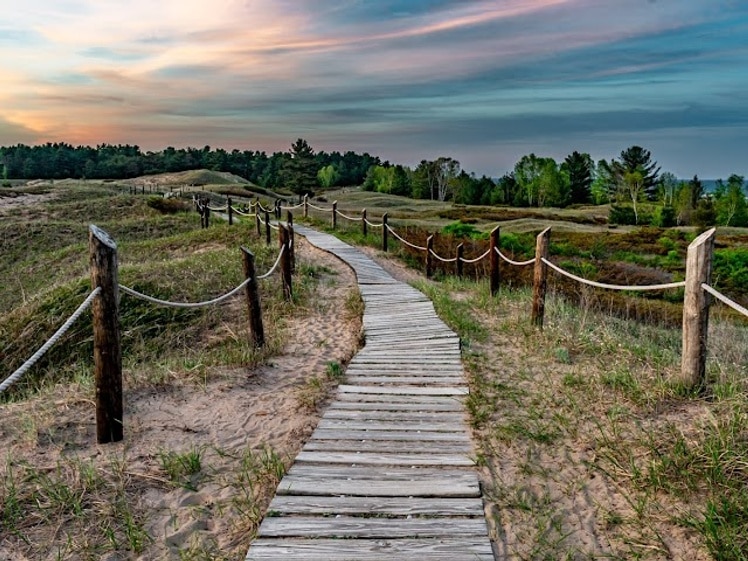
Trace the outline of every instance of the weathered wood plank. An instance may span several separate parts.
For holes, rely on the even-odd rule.
[[[325,516],[336,514],[352,516],[357,515],[382,516],[451,516],[484,517],[482,500],[474,498],[453,498],[447,499],[437,498],[385,497],[374,498],[368,497],[319,497],[283,495],[274,497],[267,511],[274,516],[315,514]]]
[[[417,421],[427,422],[434,421],[454,423],[460,425],[466,421],[466,416],[460,412],[427,412],[419,411],[415,412],[403,411],[388,411],[372,410],[350,409],[340,409],[330,408],[324,413],[324,418],[329,419],[347,419],[370,420],[398,421],[405,422]]]
[[[409,395],[451,396],[466,395],[468,391],[467,387],[441,387],[437,388],[421,387],[389,387],[367,386],[339,385],[338,390],[339,393],[378,394]]]
[[[354,464],[358,466],[382,465],[387,466],[473,466],[474,462],[467,455],[455,454],[440,454],[434,453],[422,454],[402,453],[398,454],[390,453],[335,452],[318,452],[302,450],[296,457],[296,462],[327,464]]]
[[[432,412],[461,412],[465,410],[460,403],[456,401],[452,403],[426,403],[413,401],[409,402],[367,401],[358,400],[352,401],[345,401],[339,400],[332,403],[328,408],[327,412],[344,410],[365,411],[398,412],[397,411],[414,413],[421,412],[429,413]],[[348,395],[356,395],[354,394],[345,394]]]
[[[480,518],[450,518],[435,520],[427,518],[402,518],[320,517],[304,516],[300,517],[274,517],[266,518],[261,525],[260,532],[264,538],[278,537],[351,538],[370,538],[381,539],[404,538],[446,538],[450,539],[486,536],[487,532],[485,520]]]
[[[474,453],[472,445],[466,441],[411,441],[346,439],[336,440],[320,440],[312,439],[305,444],[303,451],[308,452],[318,451],[329,452],[359,452],[363,453],[372,452],[426,454],[464,454],[470,456]]]
[[[416,420],[397,422],[390,422],[379,420],[337,419],[330,419],[322,417],[318,425],[318,429],[325,430],[363,430],[386,431],[400,431],[415,432],[419,431],[438,432],[448,432],[465,433],[465,425],[449,422],[427,421],[420,422]]]
[[[317,428],[311,437],[320,440],[351,440],[355,439],[366,440],[419,441],[417,442],[440,441],[454,441],[471,443],[465,432],[434,432],[422,430],[416,431],[398,431],[364,430],[324,429]]]
[[[379,497],[383,496],[398,497],[480,497],[480,490],[477,480],[458,480],[454,478],[437,478],[406,480],[372,479],[346,479],[318,477],[308,475],[303,477],[289,476],[284,477],[277,488],[277,494],[284,494],[322,496],[358,496]]]
[[[489,539],[476,537],[468,539],[432,539],[410,540],[403,539],[383,540],[363,539],[342,541],[334,539],[302,540],[296,539],[261,539],[253,542],[246,561],[287,561],[293,558],[302,559],[306,561],[413,561],[417,560],[440,561],[495,561]]]

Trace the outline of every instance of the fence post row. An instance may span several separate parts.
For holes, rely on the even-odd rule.
[[[291,272],[294,273],[296,269],[295,264],[295,232],[294,228],[293,215],[291,211],[287,211],[287,225],[289,236],[289,252],[291,267]]]
[[[262,315],[255,266],[255,257],[253,253],[246,248],[242,246],[241,249],[243,253],[243,271],[246,279],[250,279],[245,288],[245,293],[247,301],[250,329],[250,335],[253,345],[257,348],[263,347],[265,343],[264,330],[262,319]]]
[[[287,229],[283,224],[279,224],[279,245],[282,252],[280,260],[281,273],[283,284],[284,299],[291,300],[293,293],[292,288],[291,265],[289,246],[289,233]]]
[[[122,361],[120,339],[119,294],[117,249],[116,244],[108,234],[94,225],[89,225],[90,276],[92,288],[101,288],[92,303],[96,416],[97,436],[97,443],[119,442],[123,439]]]
[[[543,258],[547,259],[549,255],[550,226],[538,234],[536,241],[536,250],[534,267],[533,284],[532,321],[534,324],[542,329],[543,325],[547,282],[547,266],[542,260]]]
[[[434,235],[430,235],[427,239],[426,262],[426,275],[429,279],[433,274],[433,255],[432,257]]]
[[[682,349],[681,382],[685,387],[696,388],[703,387],[705,383],[705,367],[706,363],[709,309],[711,296],[702,288],[702,284],[710,284],[711,280],[712,263],[715,229],[713,228],[701,234],[688,246],[686,261],[686,272],[682,330]]]
[[[332,229],[335,230],[337,226],[337,201],[332,202]]]
[[[500,246],[500,227],[496,226],[490,233],[489,255],[490,271],[490,292],[492,296],[495,296],[498,292],[500,281],[499,258],[497,250]]]
[[[382,217],[383,227],[382,225],[383,230],[382,237],[382,251],[387,252],[388,250],[388,213],[384,213]]]
[[[365,238],[367,235],[367,224],[366,219],[367,221],[367,217],[366,208],[362,209],[362,219],[361,217],[362,225],[362,233]]]
[[[463,261],[462,261],[464,253],[464,244],[460,243],[457,247],[456,262],[456,272],[458,277],[463,277]]]

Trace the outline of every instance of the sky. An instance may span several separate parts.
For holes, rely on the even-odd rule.
[[[562,159],[575,150],[608,160],[633,144],[648,148],[663,169],[681,177],[717,178],[748,171],[748,1],[728,0],[122,0],[0,0],[0,145],[66,142],[73,144],[130,143],[155,152],[168,146],[285,151],[301,136],[316,150],[369,152],[391,162],[412,165],[441,156],[455,157],[467,171],[499,177],[526,153]]]

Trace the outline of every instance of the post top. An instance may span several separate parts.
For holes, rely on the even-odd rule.
[[[117,249],[116,243],[109,235],[109,234],[100,228],[93,224],[90,224],[89,227],[90,234],[97,238],[100,242],[112,249],[115,250]]]
[[[716,228],[712,228],[704,232],[694,239],[689,246],[689,248],[698,246],[703,244],[715,235]]]

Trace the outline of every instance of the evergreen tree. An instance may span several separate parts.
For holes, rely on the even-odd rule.
[[[594,165],[590,155],[586,153],[582,154],[575,151],[567,156],[562,165],[562,168],[568,175],[570,190],[570,200],[571,204],[585,204],[591,202],[591,192],[593,165]]]
[[[299,138],[291,147],[284,168],[284,177],[289,187],[293,192],[301,197],[305,195],[313,195],[317,184],[317,164],[315,160],[315,155],[313,150],[306,140]]]

